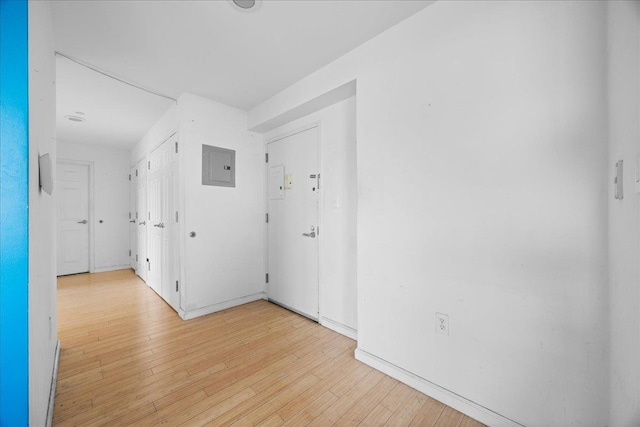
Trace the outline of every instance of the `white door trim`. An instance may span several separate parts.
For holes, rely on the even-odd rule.
[[[95,170],[95,165],[93,161],[84,161],[60,158],[57,159],[57,164],[68,164],[73,165],[88,166],[89,178],[88,186],[89,198],[89,225],[88,229],[89,233],[89,273],[95,273],[95,203],[94,196]]]

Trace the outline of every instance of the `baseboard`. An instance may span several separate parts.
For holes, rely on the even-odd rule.
[[[115,266],[99,268],[95,268],[89,273],[101,273],[105,272],[121,270],[130,269],[131,267],[127,264],[125,265]]]
[[[431,382],[367,352],[358,348],[355,352],[356,359],[392,377],[460,412],[484,424],[494,427],[522,427],[522,425],[495,412]]]
[[[60,349],[60,341],[58,340],[56,344],[54,363],[53,367],[51,384],[50,388],[50,392],[47,412],[46,427],[52,426],[52,421],[54,409],[54,405],[56,390],[58,369],[59,365]]]
[[[263,292],[258,293],[238,298],[215,304],[193,310],[184,311],[184,316],[181,316],[184,320],[188,320],[210,314],[227,309],[252,302],[264,299],[266,294]]]
[[[321,315],[320,324],[325,327],[357,341],[357,330],[354,329],[341,323],[328,318]]]

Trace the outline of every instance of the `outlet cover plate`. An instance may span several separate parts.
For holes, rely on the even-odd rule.
[[[436,313],[436,332],[439,333],[446,335],[449,335],[449,316],[446,314],[440,313]]]

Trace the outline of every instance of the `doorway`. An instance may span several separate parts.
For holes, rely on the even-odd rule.
[[[319,226],[319,183],[318,126],[314,127],[273,140],[267,145],[268,161],[268,276],[267,292],[269,299],[274,302],[317,321],[319,317]]]
[[[91,226],[89,199],[90,165],[66,161],[58,161],[56,186],[57,190],[57,276],[81,273],[90,272],[90,230]]]

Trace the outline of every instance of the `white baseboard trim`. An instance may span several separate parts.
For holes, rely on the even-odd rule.
[[[210,314],[230,308],[263,299],[265,298],[265,293],[263,292],[258,293],[238,298],[204,307],[193,310],[185,311],[183,316],[181,316],[184,320],[188,320]]]
[[[484,424],[494,427],[523,427],[522,425],[491,410],[475,403],[457,394],[386,361],[359,348],[355,350],[355,358],[360,361],[392,377],[460,412]]]
[[[59,365],[60,349],[60,341],[58,340],[56,344],[55,354],[52,375],[48,405],[46,423],[46,427],[51,427],[54,410],[54,405],[56,390],[58,369]]]
[[[94,269],[89,272],[91,273],[99,273],[113,271],[129,269],[131,269],[131,267],[127,264],[128,265],[115,266],[99,268],[94,268]]]
[[[338,322],[321,315],[320,324],[325,327],[357,341],[357,330]]]

